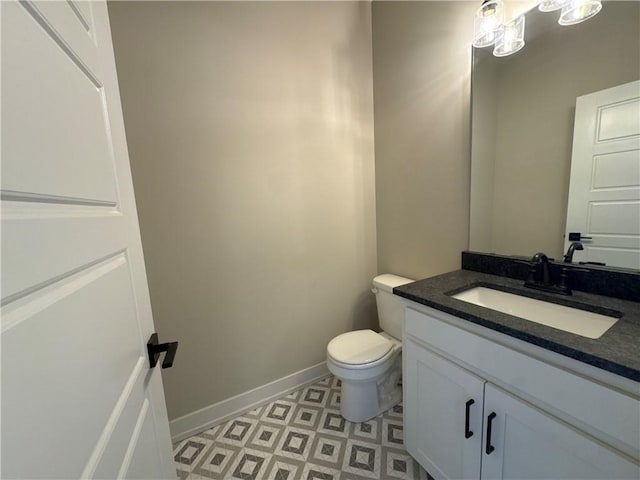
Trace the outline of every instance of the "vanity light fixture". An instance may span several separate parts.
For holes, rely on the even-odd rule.
[[[525,16],[521,15],[509,22],[500,25],[496,31],[496,35],[495,46],[493,52],[493,56],[501,57],[510,55],[520,50],[525,44],[524,38]]]
[[[598,0],[569,0],[562,8],[558,23],[563,26],[576,24],[584,21],[596,15],[602,8],[602,3]]]
[[[524,38],[525,18],[524,14],[517,17],[507,22],[504,21],[504,0],[484,0],[475,15],[474,26],[473,47],[480,48],[494,45],[493,55],[499,57],[510,55],[522,49],[525,44]],[[560,25],[573,25],[589,19],[598,13],[602,8],[601,0],[542,0],[538,5],[538,9],[543,12],[549,12],[561,10],[560,17],[558,21]]]
[[[564,7],[568,3],[567,0],[544,0],[538,5],[538,9],[542,12],[550,12],[558,10]]]
[[[497,29],[504,22],[504,5],[502,0],[484,0],[481,6],[476,13],[474,23],[474,31],[473,46],[480,48],[489,46],[494,44]]]

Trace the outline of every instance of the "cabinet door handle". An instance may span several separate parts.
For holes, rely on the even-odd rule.
[[[470,439],[468,438],[472,437],[474,432],[469,429],[470,413],[470,407],[475,403],[473,399],[469,399],[465,404],[465,439]]]
[[[492,412],[487,418],[487,429],[486,446],[485,453],[488,455],[492,453],[495,449],[491,444],[492,428],[492,422],[495,417],[496,417],[496,413]]]

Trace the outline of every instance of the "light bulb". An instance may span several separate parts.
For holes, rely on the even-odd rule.
[[[558,23],[563,26],[576,24],[584,21],[596,15],[602,8],[602,3],[598,0],[570,0],[563,6]]]
[[[493,53],[494,56],[501,57],[513,54],[523,48],[525,44],[524,38],[525,20],[525,16],[522,15],[507,23],[500,26],[496,32],[495,45]]]
[[[502,24],[504,16],[504,6],[502,0],[491,0],[484,3],[477,11],[474,22],[474,31],[473,46],[480,48],[492,45],[495,41],[495,32],[499,25]]]

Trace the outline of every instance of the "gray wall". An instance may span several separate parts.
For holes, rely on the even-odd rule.
[[[376,181],[376,213],[379,269],[414,278],[421,278],[460,268],[460,251],[468,247],[469,207],[469,106],[471,51],[473,17],[479,2],[422,2],[374,2],[372,9],[373,26]]]
[[[335,335],[352,329],[378,326],[369,282],[377,272],[375,216],[370,3],[361,2],[184,2],[136,3],[112,2],[109,8],[131,161],[154,316],[161,340],[180,340],[176,364],[163,375],[170,419],[177,417],[324,361],[326,344]]]

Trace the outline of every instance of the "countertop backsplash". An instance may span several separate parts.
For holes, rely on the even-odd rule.
[[[552,277],[558,278],[562,267],[570,267],[570,281],[572,289],[588,293],[618,298],[629,301],[640,302],[640,271],[627,270],[610,267],[576,264],[566,264],[556,259],[550,263]],[[461,269],[501,276],[524,281],[528,274],[528,266],[521,262],[527,262],[531,258],[467,251],[463,251]]]

